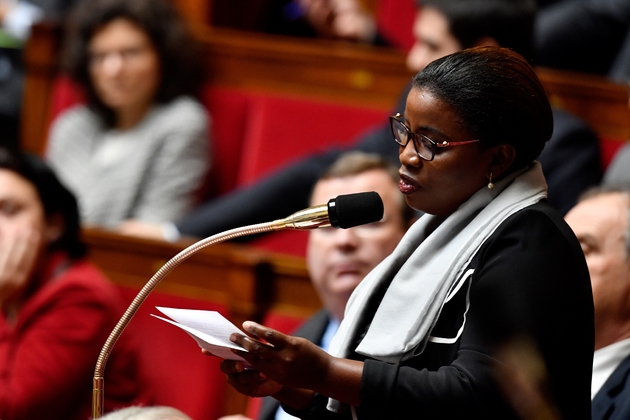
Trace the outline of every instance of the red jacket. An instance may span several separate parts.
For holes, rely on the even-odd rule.
[[[117,289],[92,265],[84,261],[74,262],[69,266],[63,256],[57,255],[49,260],[42,285],[28,300],[21,309],[16,320],[9,323],[4,314],[0,313],[0,418],[4,420],[35,419],[46,419],[83,420],[91,418],[92,382],[97,357],[109,334],[124,311]],[[134,404],[146,404],[151,402],[143,382],[133,337],[125,331],[115,346],[107,362],[105,376],[105,412]]]

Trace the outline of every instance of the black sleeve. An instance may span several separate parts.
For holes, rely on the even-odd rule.
[[[532,343],[544,363],[550,396],[565,418],[586,419],[590,412],[590,379],[592,367],[593,332],[593,309],[588,272],[577,241],[567,227],[558,228],[559,221],[552,221],[545,213],[524,211],[505,221],[482,247],[471,265],[475,270],[470,291],[470,305],[463,333],[460,338],[454,360],[434,370],[409,366],[399,366],[371,360],[366,361],[362,378],[360,417],[366,419],[391,418],[405,418],[416,413],[423,413],[423,418],[516,418],[503,396],[496,379],[503,371],[503,362],[496,351],[504,344],[523,337]],[[566,354],[570,342],[570,354]]]
[[[548,186],[548,197],[549,203],[564,215],[576,204],[580,194],[590,187],[597,185],[601,182],[602,173],[598,138],[592,130],[577,117],[562,110],[553,109],[554,125],[553,135],[538,158],[543,170]]]

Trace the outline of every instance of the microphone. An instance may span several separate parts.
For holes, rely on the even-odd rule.
[[[305,209],[297,212],[286,218],[272,222],[281,229],[287,228],[300,230],[313,229],[320,227],[332,227],[345,229],[381,220],[384,213],[384,207],[380,196],[375,192],[364,192],[352,194],[341,195],[328,201],[327,205],[321,205]]]
[[[383,202],[377,192],[366,192],[337,196],[326,204],[308,208],[294,213],[286,218],[264,223],[229,230],[201,240],[184,249],[164,264],[143,287],[131,303],[108,337],[98,357],[93,379],[92,414],[93,420],[103,416],[104,402],[104,373],[106,363],[116,342],[141,305],[151,292],[168,273],[186,259],[207,246],[243,236],[286,229],[306,230],[322,227],[348,228],[381,220],[384,213]]]

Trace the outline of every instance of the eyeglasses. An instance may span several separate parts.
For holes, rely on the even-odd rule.
[[[88,56],[89,64],[92,68],[99,68],[111,57],[119,58],[123,63],[132,64],[136,64],[141,57],[151,49],[149,44],[131,46],[118,50],[95,52],[90,52]]]
[[[390,123],[394,139],[400,146],[405,147],[410,139],[412,140],[416,152],[419,157],[427,161],[433,161],[437,148],[462,145],[478,142],[480,140],[471,140],[455,142],[449,142],[445,141],[438,143],[421,133],[415,133],[410,130],[410,128],[401,121],[403,117],[399,112],[395,115],[390,117]]]

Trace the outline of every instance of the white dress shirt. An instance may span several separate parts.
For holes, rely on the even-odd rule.
[[[630,353],[630,338],[628,338],[597,350],[594,352],[591,398],[592,400],[609,377],[619,365]]]

